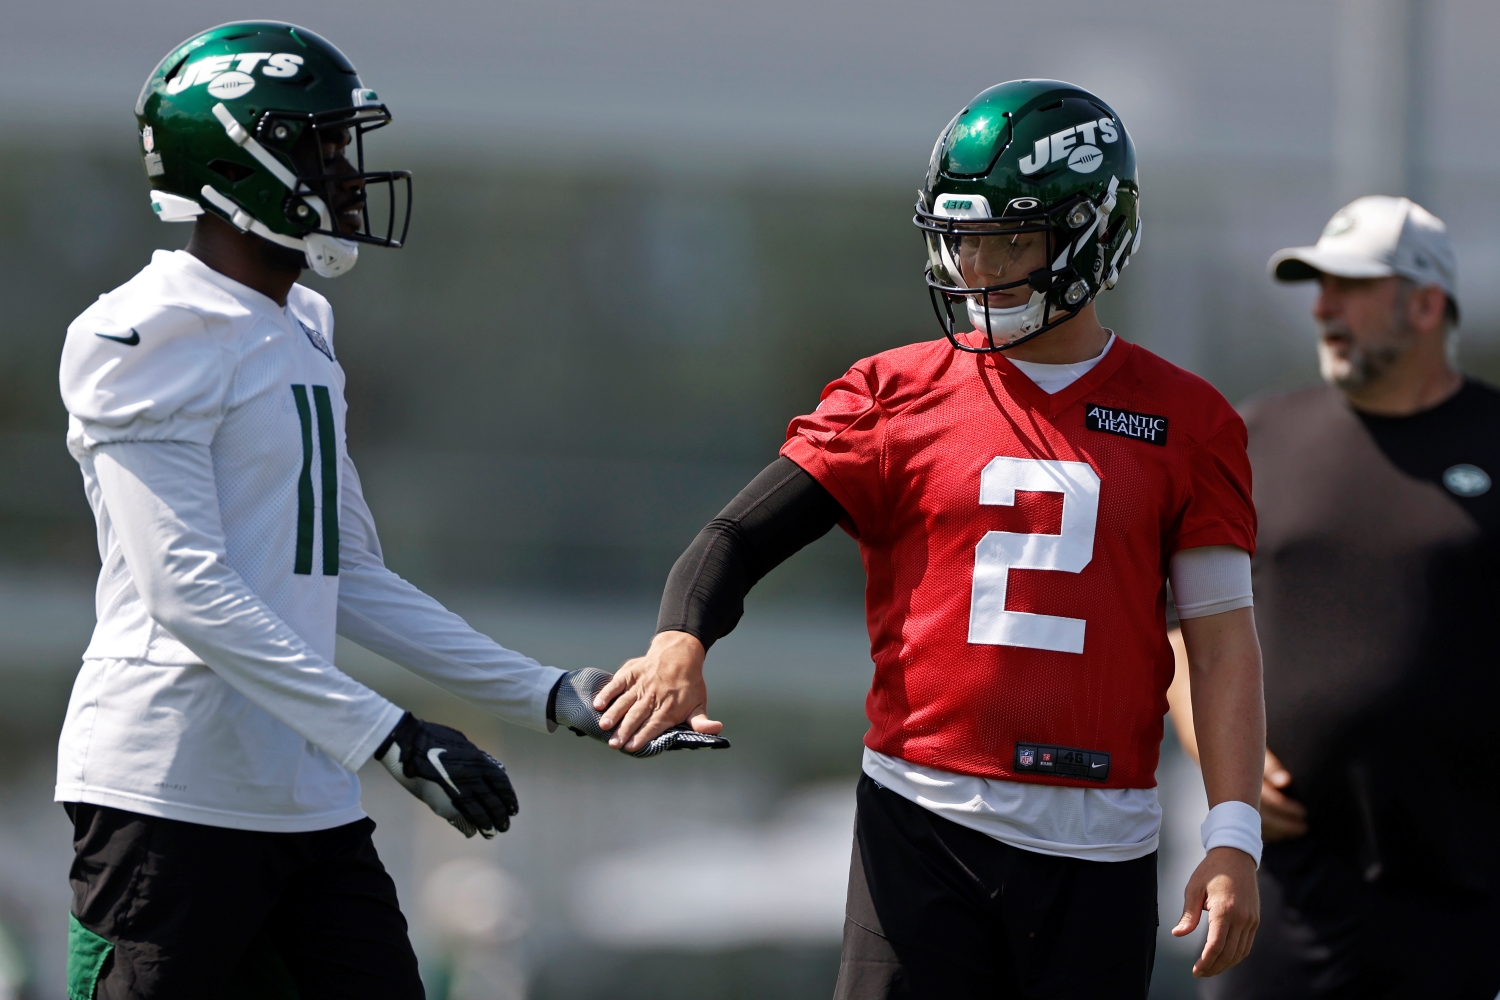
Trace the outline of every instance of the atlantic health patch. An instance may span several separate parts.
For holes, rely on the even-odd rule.
[[[1167,441],[1168,421],[1167,417],[1140,413],[1089,403],[1085,403],[1085,422],[1088,429],[1132,438],[1164,447]]]

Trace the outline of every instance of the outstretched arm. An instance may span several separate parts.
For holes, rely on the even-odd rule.
[[[1251,608],[1246,607],[1181,621],[1189,668],[1191,698],[1198,754],[1211,810],[1210,826],[1216,816],[1243,825],[1245,811],[1253,821],[1259,801],[1265,741],[1265,726],[1260,651]],[[1209,914],[1209,933],[1205,947],[1193,970],[1195,976],[1213,976],[1240,962],[1249,952],[1259,923],[1259,900],[1256,879],[1259,838],[1253,835],[1253,842],[1237,846],[1212,846],[1186,886],[1183,915],[1172,933],[1181,937],[1196,928],[1205,909]]]
[[[94,465],[104,504],[146,611],[231,686],[352,771],[376,755],[408,789],[468,836],[505,831],[516,810],[515,796],[503,767],[453,729],[421,722],[336,668],[281,619],[227,562],[211,454],[207,445],[172,441],[106,443],[95,451]],[[414,751],[435,746],[445,754],[443,769]]]
[[[698,535],[672,568],[663,597],[655,638],[645,656],[627,661],[595,698],[594,707],[604,713],[599,726],[614,733],[609,745],[634,753],[668,727],[687,721],[700,733],[718,733],[723,727],[706,716],[707,691],[702,672],[706,651],[718,639],[733,630],[743,613],[743,599],[756,582],[800,549],[828,532],[846,515],[836,500],[809,474],[783,456],[767,467]]]
[[[546,716],[548,696],[564,672],[500,645],[385,566],[372,516],[364,499],[355,465],[346,458],[341,466],[342,500],[340,523],[341,560],[338,614],[338,634],[395,662],[448,691],[498,717],[544,732],[553,728]]]

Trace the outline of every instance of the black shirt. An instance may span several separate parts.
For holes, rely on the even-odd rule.
[[[1500,483],[1500,391],[1471,379],[1453,398],[1409,418],[1377,417],[1356,412],[1336,389],[1321,387],[1258,400],[1245,408],[1260,530],[1254,566],[1257,623],[1265,661],[1268,743],[1293,775],[1292,794],[1308,806],[1311,835],[1354,859],[1368,877],[1482,891],[1500,887],[1500,731],[1494,721],[1500,689]]]

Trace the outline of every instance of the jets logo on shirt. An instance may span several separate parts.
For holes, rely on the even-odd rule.
[[[1085,406],[1085,425],[1090,430],[1119,435],[1161,446],[1167,444],[1168,419],[1162,416],[1140,413],[1088,403]]]

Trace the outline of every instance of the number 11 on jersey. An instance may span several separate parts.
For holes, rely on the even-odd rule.
[[[1049,534],[988,531],[976,547],[968,641],[972,644],[1016,646],[1079,654],[1083,653],[1086,621],[1079,619],[1005,610],[1009,572],[1014,569],[1080,573],[1092,560],[1100,493],[1100,478],[1088,463],[998,456],[989,462],[981,473],[979,504],[984,505],[1014,506],[1016,491],[1062,493],[1063,503],[1060,533]]]

